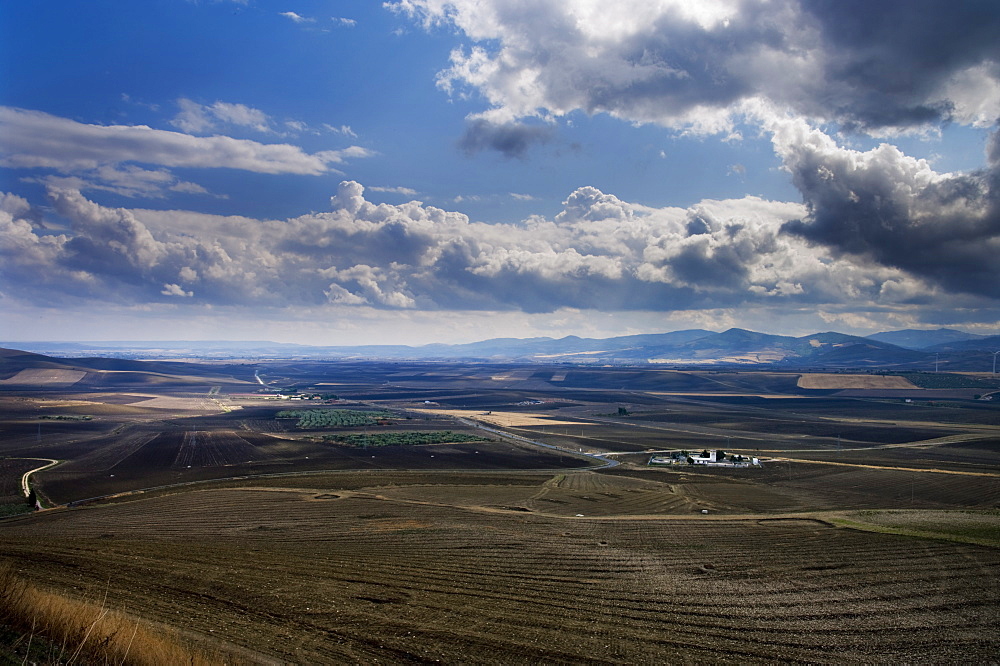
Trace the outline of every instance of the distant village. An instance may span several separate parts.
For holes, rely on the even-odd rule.
[[[336,394],[326,393],[300,393],[295,389],[262,389],[253,393],[230,393],[226,395],[231,399],[250,400],[291,400],[295,401],[308,400],[318,400],[330,402],[340,399]]]

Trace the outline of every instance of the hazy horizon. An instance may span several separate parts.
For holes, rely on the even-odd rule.
[[[132,340],[122,339],[85,340],[73,338],[69,339],[8,340],[0,341],[0,346],[20,344],[31,345],[51,344],[58,345],[68,345],[73,344],[82,345],[139,345],[144,346],[186,344],[212,345],[223,347],[228,344],[241,345],[259,344],[264,345],[297,345],[309,347],[339,346],[344,347],[367,346],[363,343],[358,345],[311,345],[307,343],[282,342],[271,340],[249,338],[237,339],[141,339]],[[409,346],[414,348],[437,345],[456,345],[471,344],[496,340],[512,340],[545,339],[557,340],[568,337],[587,338],[570,333],[564,336],[555,337],[549,336],[499,336],[447,343],[436,341],[420,343],[408,343],[404,342],[388,344],[371,343],[372,346]],[[703,330],[709,335],[724,333],[730,329],[721,330],[701,329],[675,329],[677,330],[651,332],[646,335],[666,334],[688,330]],[[844,333],[830,329],[813,331],[800,335],[789,335],[786,337],[807,337],[811,335],[831,332]],[[942,330],[955,331],[972,335],[980,335],[964,331],[942,327],[935,329],[905,329],[909,330],[921,330],[930,332]],[[750,331],[756,333],[780,336],[787,335],[766,331]],[[607,336],[592,339],[610,339],[624,336]],[[897,331],[877,331],[871,334],[888,333]],[[1000,335],[994,331],[992,335]],[[857,337],[867,337],[862,334]]]

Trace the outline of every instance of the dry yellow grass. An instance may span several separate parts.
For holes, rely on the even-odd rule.
[[[189,646],[175,634],[108,608],[105,600],[100,603],[83,601],[40,589],[19,578],[9,566],[0,567],[0,621],[23,634],[16,644],[8,647],[33,657],[32,662],[40,657],[43,663],[74,664],[102,663],[107,664],[183,664],[200,665],[233,663],[231,656],[218,653],[210,654]],[[31,641],[44,637],[49,647],[40,655],[30,653]]]
[[[915,389],[919,388],[903,377],[876,375],[858,375],[815,373],[801,375],[797,384],[799,388],[810,389]]]

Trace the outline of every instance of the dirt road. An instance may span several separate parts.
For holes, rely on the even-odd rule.
[[[22,490],[25,497],[28,497],[30,493],[29,480],[31,474],[47,469],[59,463],[59,461],[54,459],[40,458],[23,458],[29,460],[34,460],[47,461],[47,464],[32,469],[28,471],[22,476],[21,483]]]

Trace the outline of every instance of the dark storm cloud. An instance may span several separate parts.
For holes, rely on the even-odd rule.
[[[999,164],[1000,166],[1000,131],[997,131],[991,134],[990,139],[987,145],[987,159],[994,167],[994,171]],[[998,123],[1000,123],[1000,119],[998,119]]]
[[[936,174],[926,162],[908,157],[887,144],[866,153],[841,149],[814,130],[810,132],[801,127],[778,134],[775,142],[809,210],[808,217],[785,224],[783,230],[835,251],[901,270],[949,290],[1000,299],[1000,165],[993,156],[986,168],[965,174]]]
[[[994,0],[964,0],[957,2],[934,0],[881,1],[849,0],[834,2],[808,0],[802,3],[803,10],[819,22],[825,51],[824,81],[840,95],[839,99],[823,99],[819,93],[812,99],[832,104],[833,116],[866,129],[890,126],[902,127],[934,123],[951,119],[955,111],[955,102],[942,95],[954,73],[982,64],[986,65],[988,75],[995,81],[1000,77],[1000,8]]]
[[[511,123],[496,124],[484,119],[475,119],[467,122],[466,130],[457,145],[469,156],[485,150],[494,150],[509,158],[524,158],[530,148],[534,145],[549,142],[554,132],[548,127]]]

